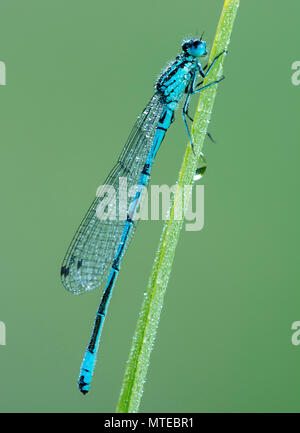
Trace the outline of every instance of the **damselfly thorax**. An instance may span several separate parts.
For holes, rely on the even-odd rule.
[[[195,57],[182,53],[181,55],[177,56],[175,60],[159,77],[156,84],[156,88],[158,92],[163,98],[164,102],[168,104],[172,102],[178,103],[185,93],[186,93],[188,86],[192,85],[196,78],[200,63]]]

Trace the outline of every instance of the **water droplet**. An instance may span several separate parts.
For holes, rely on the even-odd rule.
[[[197,169],[195,173],[194,180],[195,181],[196,181],[200,180],[203,176],[205,172],[207,167],[207,163],[203,153],[201,151],[199,163],[199,167]]]

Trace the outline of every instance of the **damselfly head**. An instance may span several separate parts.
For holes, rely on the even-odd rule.
[[[182,48],[185,53],[194,56],[192,57],[197,57],[206,56],[207,54],[206,42],[202,40],[202,36],[200,40],[196,38],[194,39],[184,40],[182,44]]]

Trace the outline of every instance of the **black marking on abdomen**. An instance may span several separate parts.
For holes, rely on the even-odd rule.
[[[79,389],[84,395],[88,393],[88,391],[87,390],[83,390],[83,387],[87,385],[89,385],[84,381],[84,377],[82,374],[79,379],[78,385],[79,387]],[[88,371],[87,369],[86,371]]]
[[[111,277],[110,278],[108,285],[103,294],[99,308],[96,317],[95,321],[92,335],[88,346],[88,350],[92,353],[94,353],[96,340],[98,335],[99,330],[105,318],[105,312],[107,305],[107,303],[111,295],[112,288],[118,272],[115,268],[115,270]]]
[[[114,270],[118,272],[119,270],[119,260],[117,259],[116,258],[113,262],[112,267]]]
[[[133,221],[127,213],[127,217],[126,221],[132,224],[133,222]]]
[[[151,165],[146,163],[143,168],[142,173],[142,174],[150,176],[150,174],[148,170],[149,170],[150,166]]]

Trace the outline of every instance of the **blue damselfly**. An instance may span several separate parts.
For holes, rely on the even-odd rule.
[[[80,294],[99,287],[103,281],[107,279],[107,283],[103,293],[97,313],[91,337],[81,367],[79,378],[79,389],[85,395],[89,390],[97,356],[102,328],[114,285],[119,271],[122,258],[133,234],[136,224],[135,215],[140,202],[142,191],[148,184],[153,161],[167,131],[174,119],[174,112],[183,96],[187,95],[183,106],[183,119],[193,148],[193,146],[186,119],[191,119],[188,110],[191,95],[198,93],[221,81],[224,77],[199,88],[203,82],[196,85],[197,76],[206,77],[220,55],[216,56],[210,65],[203,68],[197,57],[207,56],[206,42],[201,38],[185,40],[182,44],[182,51],[158,78],[155,93],[139,117],[131,132],[117,163],[110,173],[104,184],[113,186],[117,190],[119,186],[119,178],[126,177],[128,188],[136,186],[135,195],[129,204],[127,208],[119,211],[125,213],[126,218],[104,219],[98,217],[98,211],[101,206],[101,198],[97,196],[94,200],[76,232],[64,259],[61,271],[61,279],[66,289],[75,294]]]

